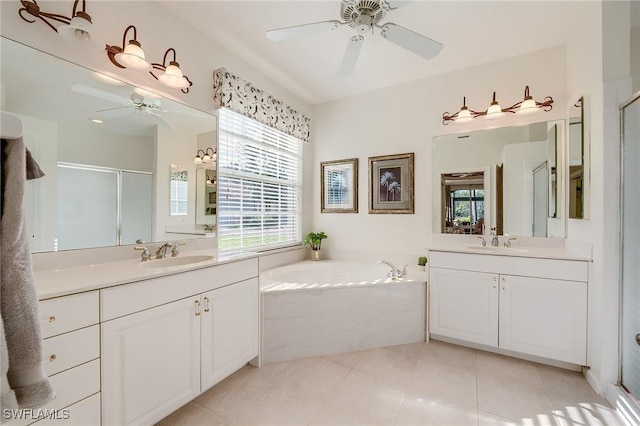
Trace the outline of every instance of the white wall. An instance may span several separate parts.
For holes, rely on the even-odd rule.
[[[440,166],[432,163],[432,138],[437,135],[467,132],[490,127],[529,123],[562,118],[566,117],[566,55],[564,45],[553,48],[405,84],[356,97],[317,106],[314,112],[314,126],[311,147],[314,151],[313,194],[313,227],[315,231],[326,231],[329,237],[324,245],[330,256],[370,253],[370,260],[383,257],[413,264],[431,242],[432,186],[432,169]],[[415,152],[415,215],[392,215],[368,214],[368,156]],[[320,193],[319,162],[353,157],[359,158],[359,214],[320,214]],[[478,119],[466,124],[450,124],[444,127],[441,120],[443,112],[458,110],[464,95],[470,108],[481,109],[488,105],[495,90],[501,103],[510,104],[522,99],[525,85],[530,85],[531,94],[537,99],[552,95],[555,106],[553,110],[528,116],[509,116],[498,122]]]

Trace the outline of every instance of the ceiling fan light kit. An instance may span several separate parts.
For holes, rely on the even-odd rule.
[[[91,16],[86,11],[86,1],[82,0],[82,11],[76,11],[80,0],[75,0],[70,17],[63,15],[46,12],[42,10],[35,0],[21,0],[22,8],[19,9],[18,13],[21,18],[28,23],[35,23],[38,18],[54,31],[58,33],[66,40],[74,40],[89,41],[93,30]],[[64,24],[56,28],[51,21],[53,21]],[[24,13],[28,14],[25,17]]]
[[[482,116],[488,119],[494,119],[502,116],[506,113],[510,113],[527,114],[541,110],[548,112],[553,108],[553,98],[550,96],[545,97],[542,102],[535,101],[529,93],[529,86],[526,85],[523,99],[507,108],[502,108],[496,98],[496,92],[493,92],[493,97],[489,107],[483,111],[470,110],[466,105],[466,96],[463,100],[463,105],[455,114],[443,113],[442,121],[444,126],[451,122],[466,122],[478,117]]]
[[[356,36],[350,38],[346,48],[338,74],[343,77],[347,77],[353,74],[364,40],[363,35],[370,33],[375,36],[374,29],[378,29],[383,38],[426,59],[432,59],[441,51],[443,44],[394,23],[380,24],[387,12],[392,11],[403,5],[406,1],[380,0],[342,0],[340,17],[342,21],[331,20],[270,30],[266,34],[267,38],[273,41],[281,41],[323,31],[331,30],[347,25],[355,29]]]

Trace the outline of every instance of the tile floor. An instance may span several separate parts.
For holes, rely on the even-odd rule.
[[[619,425],[619,420],[606,400],[594,393],[582,375],[578,373],[450,344],[434,341],[428,344],[420,343],[267,364],[260,369],[247,366],[160,422],[159,426],[178,425],[482,425],[572,426],[577,425]]]

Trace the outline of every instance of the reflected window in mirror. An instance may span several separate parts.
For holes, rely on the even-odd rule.
[[[484,234],[484,219],[485,215],[484,206],[485,195],[484,190],[484,172],[472,172],[468,173],[461,173],[441,174],[441,178],[443,195],[443,217],[445,218],[442,233],[461,234],[476,234],[480,235]]]
[[[584,138],[583,101],[583,96],[570,108],[569,123],[569,218],[581,219],[584,218]]]
[[[196,225],[202,225],[206,232],[211,232],[216,224],[217,212],[217,173],[215,169],[209,168],[198,168],[196,171]]]
[[[170,193],[170,214],[173,216],[187,215],[188,211],[188,173],[183,166],[172,165],[171,168]]]

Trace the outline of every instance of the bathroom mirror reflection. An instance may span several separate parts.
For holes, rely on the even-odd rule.
[[[562,179],[561,153],[564,145],[564,121],[536,123],[524,126],[498,128],[467,133],[435,137],[432,144],[433,166],[433,232],[459,234],[489,234],[493,229],[499,235],[557,237],[565,237],[565,227],[563,217],[564,194]]]
[[[170,181],[170,216],[183,216],[188,214],[188,172],[184,165],[171,165]]]
[[[216,224],[217,210],[217,175],[215,169],[207,168],[198,168],[196,171],[196,223],[203,226],[204,232],[213,232]]]
[[[204,134],[209,146],[215,146],[216,117],[180,103],[141,90],[74,64],[2,37],[0,41],[2,109],[20,116],[24,126],[24,141],[45,173],[45,177],[27,182],[25,206],[26,219],[32,252],[40,252],[130,244],[140,239],[146,242],[185,238],[167,232],[172,226],[182,232],[196,228],[195,201],[195,166],[192,159]],[[170,189],[171,163],[185,165],[187,192],[186,214],[182,203],[180,215],[173,216]]]
[[[569,189],[568,194],[569,202],[568,218],[580,219],[584,218],[584,178],[585,164],[584,160],[585,156],[584,129],[584,111],[583,106],[584,100],[582,96],[577,102],[570,107],[569,114],[569,175],[568,179],[569,183]]]

